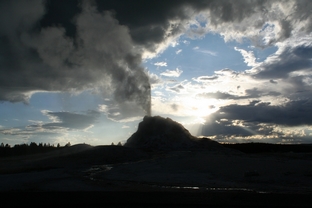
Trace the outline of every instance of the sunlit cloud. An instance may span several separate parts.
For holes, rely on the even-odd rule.
[[[167,62],[157,62],[153,64],[156,66],[164,67],[167,66]]]
[[[253,52],[254,51],[247,51],[243,49],[240,49],[236,47],[234,49],[242,54],[242,55],[244,59],[244,62],[248,65],[246,66],[254,67],[258,65],[260,64],[258,62],[257,64],[256,58]]]
[[[194,81],[199,82],[208,82],[218,79],[218,76],[216,75],[212,75],[214,76],[201,76],[196,78],[192,78]]]
[[[160,75],[170,77],[178,77],[184,72],[178,68],[174,69],[176,70],[171,70],[167,69],[166,71],[161,73]]]

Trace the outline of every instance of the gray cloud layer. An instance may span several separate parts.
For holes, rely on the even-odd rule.
[[[265,96],[277,96],[281,94],[281,93],[273,91],[268,92],[264,91],[261,91],[256,88],[252,88],[254,89],[249,89],[245,90],[246,95],[244,96],[239,96],[230,94],[226,92],[219,92],[221,91],[206,93],[199,94],[196,96],[207,98],[224,99],[224,100],[229,99],[235,100],[246,99],[250,99],[259,98]]]
[[[39,126],[45,129],[63,128],[74,129],[83,129],[87,128],[96,123],[100,115],[100,113],[96,111],[90,111],[85,114],[81,114],[66,112],[46,112],[46,115],[53,119],[59,121],[57,122],[47,123]],[[35,126],[37,125],[33,125],[33,127]]]
[[[271,103],[252,102],[248,105],[232,105],[226,106],[221,108],[217,117],[220,118],[224,117],[231,120],[243,120],[247,122],[253,122],[266,123],[277,124],[289,126],[312,125],[312,118],[311,120],[312,113],[312,104],[311,100],[300,100],[298,101],[291,101],[282,106],[274,106],[269,104]]]
[[[44,111],[43,114],[49,117],[52,122],[44,123],[38,123],[34,124],[21,128],[14,128],[0,129],[0,133],[7,135],[20,135],[24,136],[43,135],[61,135],[67,131],[78,130],[83,130],[87,129],[91,127],[98,122],[100,116],[100,112],[96,111],[89,111],[83,114],[82,113],[60,112],[54,112]]]

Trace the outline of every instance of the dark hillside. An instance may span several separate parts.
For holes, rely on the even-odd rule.
[[[310,144],[279,144],[259,143],[237,143],[233,144],[222,144],[222,146],[233,149],[238,150],[245,153],[284,153],[288,152],[301,153],[312,153],[312,145]]]

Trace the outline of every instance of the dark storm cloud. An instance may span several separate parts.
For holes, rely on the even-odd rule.
[[[293,53],[299,57],[304,58],[311,59],[312,57],[312,46],[309,47],[305,46],[300,46],[298,47],[297,47],[293,49]]]
[[[290,77],[284,80],[288,84],[285,88],[283,94],[284,92],[284,96],[291,100],[305,100],[311,98],[312,94],[311,86],[307,80],[311,80],[311,76],[296,76],[294,77]]]
[[[241,0],[232,1],[222,0],[199,0],[195,1],[191,0],[152,1],[136,0],[132,1],[124,0],[116,0],[112,1],[108,0],[99,0],[98,3],[100,11],[107,10],[111,10],[115,11],[117,19],[123,24],[127,25],[130,29],[131,35],[136,43],[146,46],[151,50],[158,44],[162,42],[169,36],[173,36],[182,32],[185,32],[184,21],[189,21],[193,15],[203,11],[209,13],[210,18],[209,22],[212,28],[219,29],[228,24],[235,23],[240,23],[254,15],[259,13],[259,18],[245,22],[249,24],[235,30],[243,33],[251,29],[261,29],[265,22],[270,20],[272,21],[277,20],[281,28],[281,30],[278,38],[284,39],[290,36],[293,29],[298,24],[297,21],[308,21],[300,28],[307,33],[312,31],[312,23],[310,11],[312,7],[309,0],[295,1],[265,1],[253,0],[249,1]],[[278,4],[286,7],[291,6],[291,11],[284,17],[279,17],[276,11]],[[197,33],[201,33],[202,28],[196,28],[188,34]],[[292,5],[287,5],[287,3],[295,3]],[[231,30],[236,28],[229,27]],[[273,18],[281,18],[276,20]]]
[[[282,106],[274,106],[269,103],[265,103],[255,100],[246,105],[239,105],[235,104],[222,107],[215,113],[211,114],[207,120],[206,124],[202,126],[201,134],[207,136],[216,136],[221,138],[230,137],[248,137],[258,135],[258,139],[261,139],[261,136],[274,135],[277,137],[282,136],[283,138],[288,135],[275,130],[275,127],[279,126],[294,127],[304,125],[312,125],[312,101],[310,100],[291,101]],[[300,141],[301,135],[292,135],[296,141]]]
[[[274,106],[269,103],[265,103],[258,101],[251,102],[247,105],[239,105],[235,104],[226,106],[220,108],[220,110],[213,114],[212,117],[217,120],[224,118],[231,120],[241,120],[245,122],[264,123],[275,125],[291,126],[310,125],[312,124],[312,100],[300,100],[298,101],[291,101],[281,106]]]
[[[262,80],[268,79],[273,84],[278,84],[282,89],[280,92],[286,97],[291,100],[305,99],[310,98],[312,94],[310,82],[311,77],[312,63],[312,46],[310,42],[301,44],[294,43],[294,46],[281,46],[280,52],[270,57],[257,68],[255,68],[259,70],[254,76],[255,79]],[[274,79],[279,80],[275,81]]]
[[[108,10],[113,10],[115,13],[117,19],[123,24],[127,25],[130,29],[130,33],[133,39],[137,44],[141,45],[150,50],[153,51],[157,45],[163,42],[169,36],[179,35],[182,31],[183,27],[180,20],[189,19],[189,14],[183,11],[183,7],[191,1],[146,1],[142,0],[132,1],[123,0],[111,1],[98,1],[99,10],[103,11]],[[170,23],[171,20],[179,20],[175,23]],[[170,34],[166,34],[169,29]],[[202,1],[197,3],[199,3],[203,5]]]
[[[274,91],[263,91],[256,89],[258,88],[252,88],[254,89],[249,89],[245,90],[246,96],[241,96],[240,99],[244,99],[259,98],[265,96],[277,96],[281,95],[281,93]]]
[[[6,13],[6,19],[14,18],[11,27],[1,24],[0,51],[1,56],[0,65],[1,69],[0,84],[0,99],[13,102],[27,102],[31,91],[81,91],[87,89],[94,89],[106,96],[112,95],[117,102],[134,101],[149,114],[150,110],[150,86],[148,76],[141,64],[141,56],[139,52],[135,51],[128,28],[119,24],[109,12],[98,13],[95,5],[84,0],[81,4],[81,12],[76,14],[75,18],[71,21],[76,31],[73,36],[67,36],[67,29],[59,24],[38,28],[39,21],[43,16],[45,6],[39,1],[31,1],[22,9],[29,12],[19,12],[23,1],[17,1],[13,3],[2,2],[1,9],[11,11]]]

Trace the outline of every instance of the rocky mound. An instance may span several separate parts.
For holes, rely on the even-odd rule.
[[[165,118],[158,116],[153,117],[145,116],[142,122],[139,123],[138,129],[127,141],[124,146],[129,147],[141,148],[155,150],[188,150],[202,148],[207,148],[212,149],[219,148],[223,148],[220,144],[216,142],[206,138],[200,139],[191,135],[188,130],[184,128],[181,124],[169,118]]]

